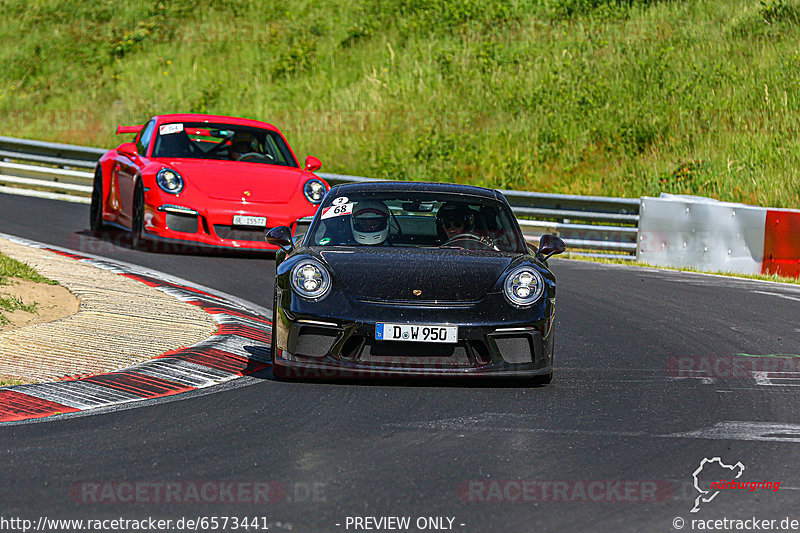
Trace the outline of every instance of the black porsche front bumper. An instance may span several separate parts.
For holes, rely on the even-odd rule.
[[[504,375],[516,377],[545,375],[553,371],[553,325],[554,301],[545,301],[536,309],[498,313],[498,305],[507,306],[500,295],[472,305],[452,307],[396,306],[371,306],[359,317],[347,319],[335,312],[308,313],[309,308],[302,303],[291,310],[293,295],[288,302],[279,297],[274,328],[276,347],[274,358],[277,373],[291,377],[302,378],[348,376],[468,376]],[[377,340],[375,334],[377,322],[417,324],[445,324],[458,326],[458,342],[454,344]],[[280,303],[290,304],[285,309]],[[322,306],[326,311],[332,307]]]

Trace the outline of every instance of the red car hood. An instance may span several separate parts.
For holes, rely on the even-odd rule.
[[[206,160],[200,161],[182,159],[164,162],[177,171],[191,186],[195,187],[210,198],[239,201],[246,196],[248,202],[265,203],[287,203],[297,190],[298,182],[303,178],[303,170],[296,168],[257,163]]]

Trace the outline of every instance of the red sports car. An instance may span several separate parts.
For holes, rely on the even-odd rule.
[[[117,134],[136,133],[135,141],[124,143],[102,155],[96,167],[90,213],[91,230],[97,233],[106,225],[120,227],[131,232],[133,247],[139,247],[143,240],[165,241],[187,241],[205,246],[244,249],[273,250],[278,248],[265,242],[265,231],[272,227],[289,226],[293,232],[303,232],[329,188],[328,184],[313,174],[322,164],[316,157],[308,156],[302,168],[283,135],[276,127],[259,121],[221,116],[190,114],[157,115],[144,125],[117,127]]]

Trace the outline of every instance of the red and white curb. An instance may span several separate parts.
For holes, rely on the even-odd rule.
[[[186,282],[132,266],[92,257],[10,236],[1,236],[18,243],[50,251],[138,281],[192,305],[196,305],[212,316],[219,326],[215,334],[196,345],[168,352],[151,360],[117,371],[62,381],[0,387],[0,422],[13,422],[87,410],[173,395],[212,386],[265,370],[270,366],[271,322],[263,317],[264,310],[227,295],[216,294],[191,286]]]

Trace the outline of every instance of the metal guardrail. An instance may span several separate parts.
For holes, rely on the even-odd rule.
[[[501,190],[508,200],[528,240],[535,242],[542,234],[552,233],[561,237],[573,254],[612,257],[633,259],[637,245],[640,199],[569,195],[507,190]],[[59,199],[89,204],[93,173],[86,170],[93,169],[98,159],[106,150],[90,147],[37,141],[0,136],[0,192]],[[377,181],[366,177],[326,173],[316,173],[332,184]]]
[[[499,190],[508,200],[528,240],[534,242],[543,234],[550,233],[557,235],[563,239],[572,253],[594,256],[599,255],[633,259],[637,248],[640,199],[570,195],[508,190]],[[363,177],[317,172],[331,184],[376,181],[372,179]]]

